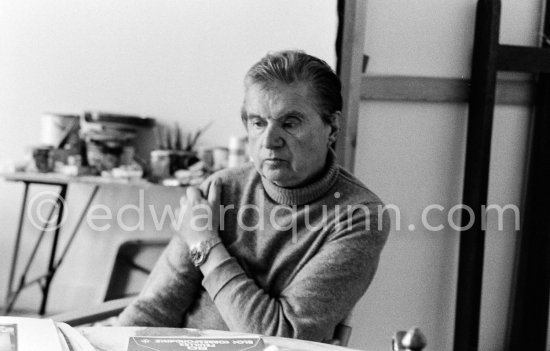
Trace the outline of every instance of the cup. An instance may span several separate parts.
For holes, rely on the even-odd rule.
[[[40,146],[38,147],[33,147],[32,152],[33,158],[37,171],[44,173],[51,172],[53,169],[52,152],[52,148],[49,146]]]

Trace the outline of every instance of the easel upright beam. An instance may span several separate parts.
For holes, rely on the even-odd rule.
[[[341,53],[339,59],[339,74],[342,85],[343,107],[342,116],[340,124],[340,131],[336,147],[337,156],[340,164],[352,172],[355,164],[355,157],[357,137],[357,130],[359,111],[363,63],[363,53],[365,38],[366,10],[366,0],[347,0],[343,2],[344,6],[344,17],[343,34],[341,40]]]
[[[517,71],[537,74],[535,112],[531,120],[530,147],[522,214],[523,218],[514,277],[515,289],[512,294],[511,315],[506,345],[508,350],[541,350],[546,349],[550,292],[550,223],[547,218],[550,210],[550,138],[550,56],[550,49],[546,43],[541,47],[499,45],[500,0],[479,0],[477,9],[470,96],[469,101],[468,135],[463,203],[474,210],[476,215],[474,226],[461,234],[454,346],[455,351],[473,351],[478,349],[484,245],[485,233],[479,222],[484,215],[479,206],[486,205],[490,155],[490,144],[495,98],[496,75],[498,71]],[[547,37],[550,33],[550,14],[546,10],[543,34]],[[466,217],[461,220],[464,227],[470,218]],[[546,0],[547,10],[550,0]]]
[[[550,74],[547,69],[537,76],[535,110],[531,120],[531,131],[529,141],[530,146],[523,209],[522,208],[523,220],[516,258],[515,287],[511,309],[511,319],[507,346],[507,350],[546,350],[548,333],[550,294],[550,223],[547,218],[550,211],[550,182]],[[550,34],[550,0],[547,0],[543,26],[544,38]],[[550,57],[536,65],[529,65],[529,69],[550,67]],[[544,42],[538,52],[546,53],[550,52],[549,44]]]
[[[460,242],[454,344],[454,351],[473,351],[478,349],[483,266],[485,241],[485,232],[481,220],[484,215],[482,208],[487,202],[492,126],[495,99],[497,68],[497,54],[500,20],[500,1],[480,0],[477,6],[469,104],[465,170],[463,194],[463,204],[472,209],[475,216],[473,227],[460,233]],[[468,226],[470,219],[464,212],[461,221],[464,228]]]

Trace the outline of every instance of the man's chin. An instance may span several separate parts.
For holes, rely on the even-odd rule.
[[[267,171],[264,167],[262,174],[263,175],[265,179],[278,186],[282,187],[286,187],[290,186],[292,178],[282,170],[272,170],[268,169]]]

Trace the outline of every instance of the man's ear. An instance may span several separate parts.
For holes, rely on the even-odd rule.
[[[329,135],[329,146],[333,146],[336,141],[340,130],[340,123],[341,113],[340,111],[336,111],[330,115],[329,124],[329,125],[331,129]]]

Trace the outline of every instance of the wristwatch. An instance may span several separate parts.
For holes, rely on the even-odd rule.
[[[191,260],[195,267],[201,266],[207,259],[211,249],[217,245],[222,243],[221,239],[218,237],[217,237],[202,241],[190,248],[190,256]]]

